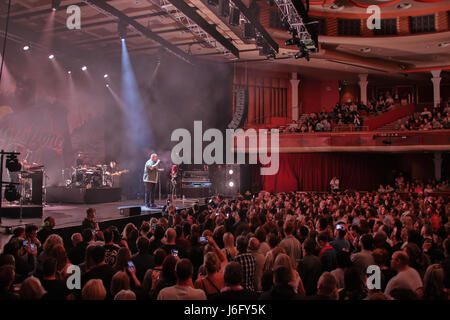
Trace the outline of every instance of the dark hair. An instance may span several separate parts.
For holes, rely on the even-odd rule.
[[[92,214],[95,210],[94,208],[89,208],[86,210],[86,214],[88,215]]]
[[[104,246],[96,245],[92,250],[91,255],[92,261],[96,264],[98,264],[104,261],[105,257],[105,250]]]
[[[255,236],[260,242],[264,242],[266,240],[267,234],[263,227],[258,227],[255,232]]]
[[[36,225],[32,224],[28,224],[27,226],[26,224],[25,231],[26,235],[29,235],[35,231],[39,230],[38,229],[38,227]]]
[[[46,259],[43,264],[43,275],[44,277],[48,277],[56,274],[57,268],[57,261],[55,258],[51,257],[50,257]]]
[[[247,252],[248,246],[248,238],[245,236],[239,236],[236,240],[236,247],[239,252],[239,253],[243,253]]]
[[[113,241],[114,237],[113,231],[109,228],[105,229],[107,230],[104,230],[103,234],[105,243],[109,243],[109,242]]]
[[[306,252],[306,254],[314,254],[314,253],[316,249],[316,242],[312,239],[309,238],[305,240],[303,244],[304,248],[304,249]]]
[[[241,284],[242,280],[242,277],[243,269],[240,263],[234,262],[230,262],[225,266],[224,273],[224,281],[227,286],[233,286]]]
[[[305,226],[302,226],[299,228],[299,232],[301,236],[306,238],[307,237],[309,233],[309,229]]]
[[[268,243],[271,248],[275,248],[278,244],[280,240],[277,234],[272,232],[271,234],[270,232],[268,239]]]
[[[165,250],[160,248],[154,251],[154,261],[156,266],[161,266],[163,264],[165,257],[166,259],[167,254]]]
[[[16,237],[20,236],[21,234],[25,232],[25,228],[23,227],[18,227],[14,229],[13,232],[13,236]]]
[[[160,240],[164,237],[165,232],[163,227],[159,225],[157,225],[155,231],[154,230],[154,235],[155,239]]]
[[[172,255],[167,255],[164,260],[162,266],[161,276],[167,281],[171,283],[175,283],[176,281],[176,275],[175,270],[177,262],[177,259]]]
[[[0,267],[0,288],[2,289],[6,289],[14,280],[14,266],[9,265],[5,265]]]
[[[136,244],[139,252],[142,253],[149,253],[150,247],[150,242],[148,238],[142,236],[137,239]]]
[[[340,250],[336,255],[336,260],[338,269],[339,268],[347,268],[352,266],[351,258],[350,257],[350,253],[346,251],[342,250]]]
[[[186,259],[181,259],[176,265],[176,271],[177,279],[180,281],[185,281],[189,279],[192,276],[193,272],[193,266],[190,260]]]
[[[364,234],[360,239],[361,242],[364,247],[365,250],[372,250],[373,246],[373,239],[372,235],[368,234]]]
[[[292,277],[292,273],[290,269],[288,267],[284,266],[281,265],[276,268],[273,273],[275,282],[277,284],[281,284],[286,285],[290,282]]]
[[[84,242],[86,243],[90,242],[93,238],[93,234],[91,229],[85,228],[87,229],[82,230],[82,237]]]
[[[323,231],[319,233],[318,237],[318,241],[328,242],[329,240],[329,233],[327,231]]]
[[[180,238],[182,236],[183,232],[183,226],[179,224],[175,226],[176,236],[178,238]]]

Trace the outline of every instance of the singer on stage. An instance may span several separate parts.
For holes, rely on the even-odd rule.
[[[158,168],[160,161],[158,158],[157,154],[153,153],[145,165],[143,179],[145,186],[145,205],[148,207],[157,207],[154,203],[157,186],[159,175],[159,168]]]

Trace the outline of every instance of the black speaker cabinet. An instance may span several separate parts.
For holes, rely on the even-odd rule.
[[[141,206],[132,206],[130,207],[125,207],[120,209],[120,214],[127,217],[132,216],[137,216],[141,214]]]
[[[231,8],[229,20],[229,24],[233,26],[239,26],[240,22],[240,10],[236,8],[232,7],[234,8]]]

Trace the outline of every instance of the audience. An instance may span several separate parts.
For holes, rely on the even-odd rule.
[[[449,240],[450,223],[448,218],[450,207],[444,196],[430,196],[424,193],[368,192],[338,191],[333,193],[297,192],[273,194],[265,192],[228,199],[213,197],[212,204],[204,209],[200,206],[179,210],[171,209],[168,215],[143,222],[139,228],[130,223],[121,232],[114,226],[95,232],[89,227],[68,237],[66,244],[53,228],[41,241],[37,239],[38,228],[30,225],[13,231],[13,237],[4,246],[0,258],[0,299],[55,300],[80,299],[87,300],[195,300],[273,300],[277,299],[368,300],[392,299],[407,300],[448,300],[450,267]],[[81,290],[70,290],[65,283],[72,265],[79,266],[81,273]],[[369,289],[366,283],[368,266],[378,266],[380,272],[379,287]],[[396,180],[400,186],[408,183],[406,178]],[[95,214],[95,210],[87,215],[92,218]]]

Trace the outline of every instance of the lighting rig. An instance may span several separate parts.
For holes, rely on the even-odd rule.
[[[309,0],[306,0],[306,8],[302,2],[303,1],[281,0],[273,0],[278,7],[281,13],[281,20],[292,37],[285,42],[285,46],[296,45],[300,50],[294,57],[297,59],[305,57],[308,62],[310,58],[308,53],[312,52],[318,52],[319,49],[317,31],[313,29],[313,25],[319,23],[316,21],[309,21],[308,13],[309,7]]]
[[[0,152],[0,225],[1,223],[1,216],[2,196],[3,185],[6,185],[5,189],[4,194],[5,199],[10,202],[15,201],[20,199],[20,194],[15,186],[20,184],[11,181],[7,182],[2,180],[3,174],[3,164],[6,155],[6,160],[5,165],[6,169],[10,172],[15,172],[19,171],[23,168],[17,158],[20,153],[14,152],[6,152],[2,149]]]

